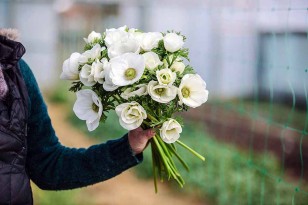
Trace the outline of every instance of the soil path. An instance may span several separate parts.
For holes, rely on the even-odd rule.
[[[130,169],[116,177],[101,183],[82,189],[86,196],[90,197],[94,204],[101,205],[168,205],[172,204],[181,205],[204,205],[205,203],[189,196],[184,195],[180,193],[173,193],[166,185],[159,184],[159,193],[155,195],[152,180],[142,180],[137,178],[131,169]],[[54,128],[62,144],[71,147],[87,147],[97,142],[87,137],[81,132],[69,124],[66,120],[67,111],[64,106],[48,103],[48,110],[53,123]]]

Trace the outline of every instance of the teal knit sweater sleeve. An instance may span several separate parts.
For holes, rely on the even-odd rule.
[[[29,100],[29,105],[28,134],[27,138],[28,152],[26,166],[27,172],[33,182],[43,189],[54,190],[58,190],[71,189],[85,186],[109,179],[119,174],[125,170],[141,162],[142,160],[142,154],[134,156],[128,141],[127,134],[116,140],[112,140],[102,144],[94,145],[88,148],[69,148],[60,144],[53,128],[47,111],[47,107],[44,101],[34,76],[27,64],[22,59],[19,63],[22,74],[28,90]],[[72,138],[75,136],[67,136]]]

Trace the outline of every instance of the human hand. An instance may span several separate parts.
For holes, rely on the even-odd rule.
[[[152,129],[143,130],[141,127],[136,128],[136,129],[129,131],[128,136],[129,143],[134,153],[137,154],[141,153],[145,148],[146,147],[149,140],[150,139],[155,135],[155,131]]]

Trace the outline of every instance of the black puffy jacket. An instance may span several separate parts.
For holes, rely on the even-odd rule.
[[[25,169],[27,150],[27,125],[28,109],[27,102],[28,96],[26,86],[18,67],[18,61],[25,52],[25,48],[20,43],[10,40],[5,37],[0,35],[0,62],[2,66],[4,77],[9,88],[9,93],[4,100],[0,100],[0,205],[13,205],[17,204],[28,205],[32,205],[32,197],[30,185],[30,181]]]

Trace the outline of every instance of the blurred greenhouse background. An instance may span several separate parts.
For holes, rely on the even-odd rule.
[[[164,183],[162,190],[157,194],[143,196],[148,186],[154,192],[151,180],[151,161],[149,149],[145,152],[145,161],[126,177],[136,176],[137,180],[128,187],[123,186],[120,190],[118,183],[127,185],[131,182],[119,177],[102,188],[98,185],[72,191],[56,192],[42,191],[34,187],[36,204],[168,204],[172,203],[185,204],[282,204],[308,204],[308,93],[308,0],[302,0],[91,0],[0,0],[0,27],[15,27],[21,32],[21,39],[27,50],[24,58],[33,70],[42,89],[47,97],[51,116],[60,117],[91,143],[96,143],[121,136],[126,132],[118,124],[115,115],[111,113],[107,123],[91,134],[87,132],[85,124],[74,116],[71,110],[75,99],[74,95],[67,92],[69,85],[59,80],[63,61],[74,51],[82,52],[84,44],[83,40],[91,31],[102,32],[107,28],[115,28],[125,25],[147,31],[164,31],[171,30],[180,31],[188,38],[184,46],[190,49],[190,63],[205,80],[210,93],[208,102],[203,105],[184,114],[185,124],[182,140],[203,154],[207,160],[203,163],[188,155],[182,153],[192,170],[188,173],[181,169],[187,184],[182,190],[170,183]],[[65,139],[60,125],[57,131],[61,141],[67,142],[69,146],[83,146],[88,144],[69,143],[75,139]],[[130,195],[120,194],[112,191],[126,192]],[[115,199],[103,201],[111,195]],[[138,188],[136,184],[145,182]]]

